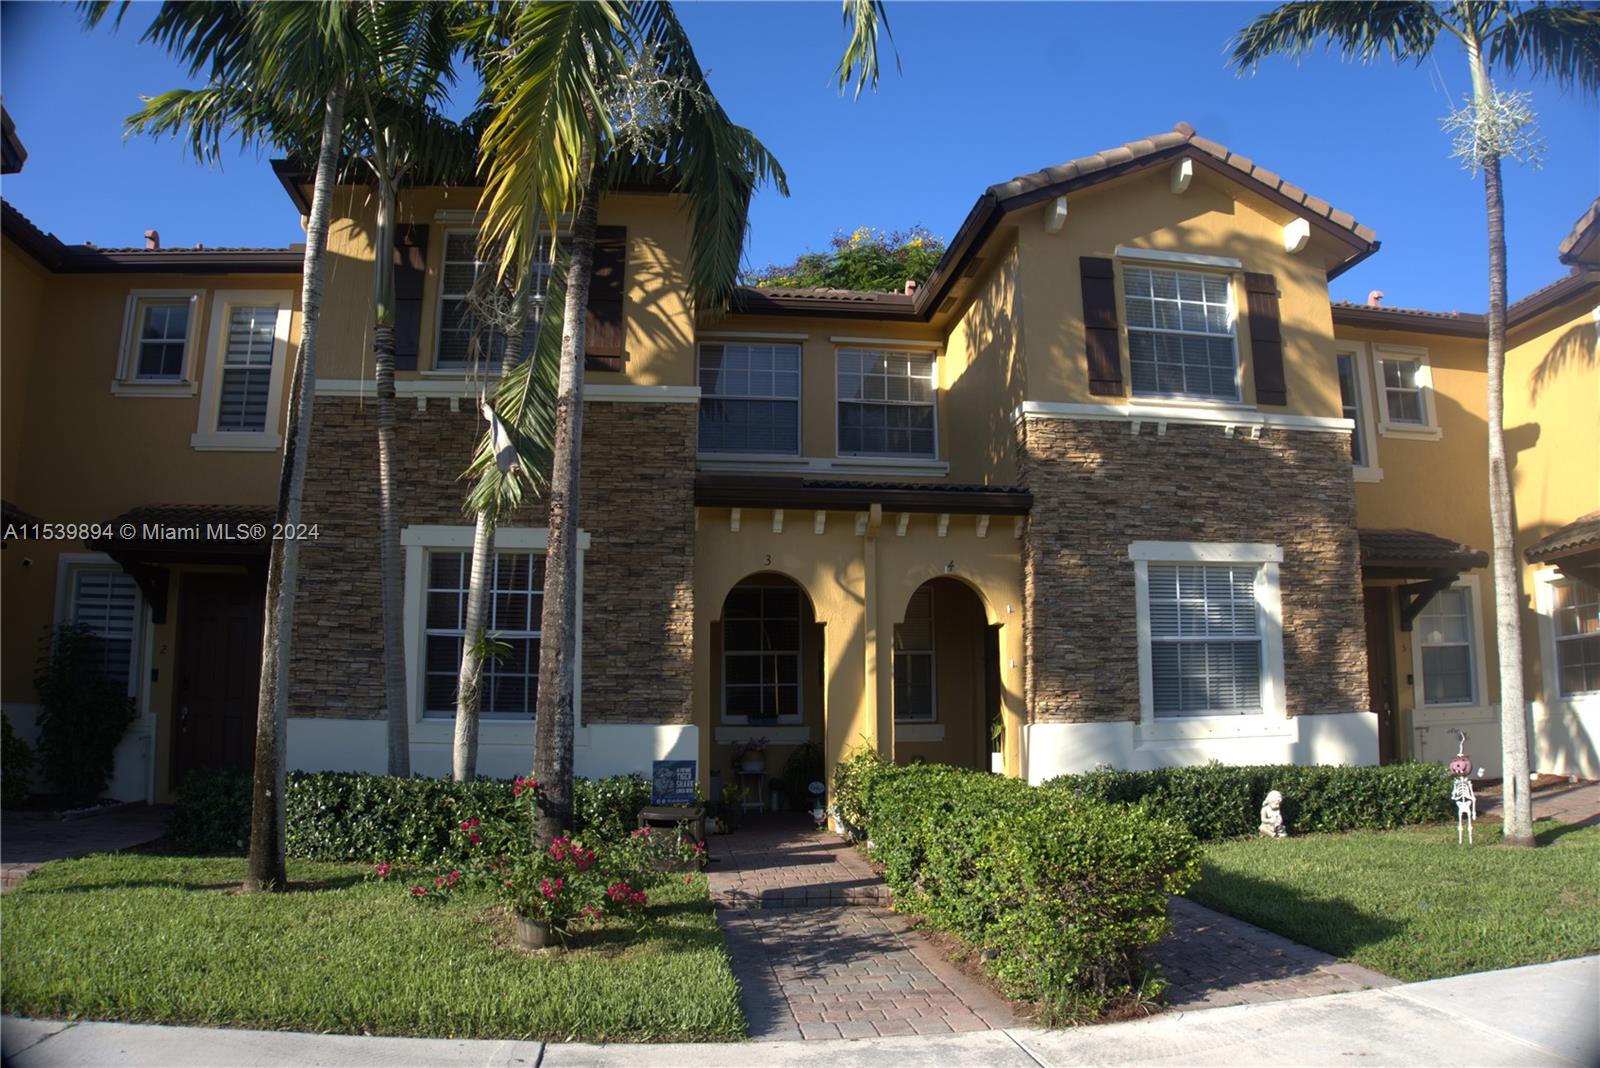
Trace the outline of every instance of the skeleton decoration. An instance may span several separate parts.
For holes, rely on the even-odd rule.
[[[1451,759],[1449,766],[1450,772],[1455,776],[1451,792],[1451,800],[1456,804],[1458,816],[1458,845],[1462,844],[1462,828],[1464,823],[1466,844],[1473,844],[1473,823],[1477,817],[1476,800],[1470,777],[1472,772],[1472,759],[1464,754],[1466,732],[1456,729],[1460,740],[1457,756]]]
[[[1260,810],[1259,832],[1263,837],[1284,838],[1288,836],[1287,828],[1281,810],[1283,798],[1279,791],[1271,790],[1266,796]]]

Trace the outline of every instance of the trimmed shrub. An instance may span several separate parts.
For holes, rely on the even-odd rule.
[[[859,753],[840,765],[834,793],[841,818],[865,834],[901,909],[917,913],[975,947],[1007,995],[1039,1002],[1049,1020],[1096,1017],[1113,1004],[1159,992],[1141,961],[1141,951],[1166,933],[1166,897],[1184,891],[1198,874],[1199,846],[1183,828],[1138,808],[1105,804],[1064,790],[1031,787],[1019,780],[935,765],[896,767]]]
[[[1386,829],[1447,819],[1454,813],[1449,801],[1450,777],[1446,768],[1439,764],[1412,762],[1373,767],[1271,765],[1239,767],[1216,764],[1137,771],[1099,771],[1055,778],[1044,784],[1046,789],[1061,789],[1095,800],[1141,805],[1153,815],[1181,823],[1202,841],[1258,834],[1259,810],[1268,791],[1276,789],[1284,796],[1283,813],[1291,834],[1366,829]]]
[[[76,800],[98,799],[114,773],[115,751],[136,716],[136,704],[126,691],[126,681],[118,682],[108,674],[105,643],[87,626],[69,622],[48,630],[33,681],[38,697],[39,756],[44,776],[67,797]]]
[[[15,734],[7,717],[0,716],[0,804],[10,807],[20,804],[28,795],[31,788],[35,757],[31,747]]]
[[[351,772],[292,772],[287,776],[285,837],[288,855],[315,860],[365,860],[409,864],[432,864],[463,859],[462,842],[451,831],[467,818],[526,821],[525,806],[515,805],[509,781],[484,779],[466,783],[420,777],[406,779]],[[192,774],[181,784],[167,832],[182,849],[198,853],[244,853],[249,841],[250,777],[242,772]],[[621,837],[636,825],[638,812],[650,802],[650,784],[637,776],[575,781],[575,831],[610,838]]]

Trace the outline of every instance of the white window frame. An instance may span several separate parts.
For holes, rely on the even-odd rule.
[[[1365,464],[1352,464],[1353,479],[1358,482],[1380,482],[1384,473],[1378,462],[1378,449],[1371,380],[1372,366],[1369,362],[1365,344],[1357,341],[1335,340],[1336,372],[1338,357],[1348,357],[1352,363],[1357,393],[1357,419],[1353,434],[1359,437],[1363,448]]]
[[[1149,740],[1242,736],[1251,737],[1293,734],[1294,727],[1287,714],[1279,568],[1283,558],[1283,549],[1276,544],[1137,541],[1129,545],[1129,559],[1134,563],[1136,624],[1140,703],[1140,733]],[[1149,609],[1149,563],[1177,563],[1254,564],[1260,569],[1255,585],[1262,645],[1261,672],[1261,713],[1239,714],[1157,718],[1154,708],[1152,639]]]
[[[191,437],[191,447],[198,451],[234,451],[245,452],[276,451],[282,445],[281,424],[285,378],[288,373],[288,344],[294,311],[294,292],[287,290],[217,290],[212,295],[204,378],[201,384],[197,430]],[[238,306],[259,306],[275,304],[277,308],[268,392],[265,429],[259,432],[220,432],[216,425],[220,402],[228,323],[232,308]]]
[[[704,335],[708,340],[697,341],[695,349],[696,385],[698,389],[702,349],[708,344],[720,346],[762,344],[778,347],[792,345],[798,353],[798,382],[796,395],[792,400],[796,407],[796,448],[790,452],[761,453],[736,450],[707,450],[701,447],[699,436],[699,406],[697,406],[696,445],[697,456],[732,462],[787,461],[792,462],[804,455],[805,421],[805,347],[803,341],[784,335],[754,335],[730,336],[725,339],[712,335]],[[730,394],[708,393],[700,389],[700,406],[708,399],[716,400],[790,401],[790,398]]]
[[[1544,697],[1546,704],[1556,704],[1580,710],[1600,709],[1600,691],[1581,692],[1569,695],[1561,695],[1555,621],[1555,586],[1569,579],[1553,567],[1542,567],[1532,574],[1535,610],[1539,618],[1539,629]]]
[[[833,408],[835,456],[839,458],[872,458],[906,462],[936,462],[940,460],[940,394],[941,355],[938,349],[925,344],[834,338]],[[842,403],[878,404],[906,407],[923,407],[922,402],[901,402],[885,400],[844,400],[839,391],[839,355],[845,351],[925,358],[930,362],[930,376],[933,450],[928,454],[845,450],[841,446],[842,425],[839,414]]]
[[[723,727],[778,728],[791,728],[805,724],[806,659],[805,652],[806,633],[805,610],[809,595],[799,583],[793,582],[800,599],[799,626],[799,647],[796,651],[797,669],[796,712],[787,716],[781,715],[773,719],[759,718],[753,721],[748,715],[727,713],[726,642],[725,630],[715,649],[719,678],[718,725]],[[725,611],[719,613],[718,623],[725,626]],[[745,583],[740,582],[729,588],[728,594]],[[724,607],[728,595],[724,594]],[[783,588],[780,584],[772,588]]]
[[[426,590],[428,581],[427,560],[429,550],[471,550],[475,530],[469,526],[424,526],[405,527],[400,534],[405,557],[404,627],[407,680],[407,709],[412,745],[453,745],[455,722],[453,718],[424,716]],[[582,657],[584,558],[591,541],[587,531],[578,532],[578,571],[574,581],[576,586],[573,711],[575,732],[582,729]],[[480,735],[483,745],[532,745],[534,726],[533,719],[483,717],[480,721]],[[549,546],[547,528],[501,527],[495,531],[495,550],[545,552]],[[587,744],[580,736],[576,744]]]
[[[1478,575],[1466,575],[1458,578],[1449,589],[1467,589],[1470,603],[1468,619],[1470,630],[1467,646],[1472,663],[1471,677],[1474,691],[1470,701],[1430,702],[1425,700],[1425,680],[1423,668],[1423,642],[1420,630],[1423,614],[1419,613],[1409,634],[1412,655],[1413,705],[1418,713],[1441,712],[1478,711],[1489,707],[1484,638],[1484,603],[1481,599],[1480,579]]]
[[[1426,348],[1385,343],[1372,343],[1372,362],[1373,384],[1378,402],[1378,432],[1387,437],[1439,440],[1443,435],[1438,424],[1429,353]],[[1383,365],[1386,359],[1418,362],[1418,394],[1424,417],[1424,423],[1395,422],[1390,419]]]
[[[205,290],[193,288],[137,289],[130,291],[126,301],[116,375],[111,384],[112,395],[134,397],[186,397],[196,394],[195,368],[201,309]],[[189,301],[190,311],[181,370],[178,378],[139,379],[137,353],[142,324],[141,306],[145,302],[176,303],[183,300]]]
[[[102,553],[63,553],[57,559],[57,574],[54,622],[57,627],[71,620],[75,577],[80,571],[91,570],[111,571],[124,574],[123,570],[109,555]],[[147,613],[143,593],[135,582],[135,595],[127,693],[129,697],[140,697],[142,690],[141,682],[145,674],[144,637]]]
[[[914,740],[902,730],[906,727],[931,727],[940,724],[938,692],[938,646],[936,630],[937,610],[936,590],[930,586],[926,591],[929,598],[929,647],[925,650],[910,651],[908,655],[927,657],[930,663],[930,715],[926,718],[916,718],[902,717],[897,703],[893,709],[893,717],[896,727],[896,737],[906,741]],[[894,659],[903,654],[894,648],[891,640],[891,700],[894,695]],[[913,597],[925,591],[920,587],[913,592]]]
[[[466,233],[474,236],[475,268],[480,268],[487,262],[476,258],[476,238],[481,230],[480,226],[451,225],[442,230],[437,270],[432,333],[427,367],[419,372],[423,377],[446,378],[460,378],[471,376],[494,378],[499,375],[499,366],[494,360],[487,360],[475,368],[469,359],[460,367],[440,367],[438,363],[443,321],[443,307],[446,300],[463,300],[466,294],[446,294],[444,280],[450,236]],[[534,300],[542,304],[548,291],[549,276],[547,271],[544,285],[534,296]],[[538,243],[542,244],[549,238],[549,231],[542,231]],[[558,237],[563,239],[567,236],[564,230]],[[469,212],[475,220],[482,217]]]
[[[1239,322],[1237,278],[1238,261],[1220,257],[1177,256],[1157,258],[1143,251],[1118,247],[1115,274],[1116,299],[1127,366],[1129,396],[1132,401],[1173,402],[1198,405],[1237,406],[1244,404],[1242,361],[1239,342]],[[1220,338],[1221,334],[1174,329],[1131,326],[1127,314],[1126,270],[1131,266],[1144,270],[1222,277],[1226,283],[1229,335],[1231,339],[1234,374],[1234,392],[1232,397],[1217,397],[1183,393],[1137,391],[1133,384],[1132,349],[1131,339],[1134,332]]]

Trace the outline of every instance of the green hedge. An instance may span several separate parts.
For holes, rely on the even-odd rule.
[[[1141,950],[1165,935],[1167,896],[1184,891],[1198,874],[1199,846],[1185,829],[1139,809],[1105,804],[1067,791],[1031,787],[1019,780],[935,765],[896,767],[866,753],[841,763],[835,782],[835,803],[842,818],[866,836],[901,909],[919,914],[973,946],[1009,996],[1038,1001],[1048,1020],[1089,1018],[1117,1003],[1155,994],[1158,988],[1141,961]]]
[[[314,860],[366,860],[410,864],[433,864],[460,858],[460,839],[452,841],[451,830],[470,817],[526,820],[526,809],[514,805],[509,780],[481,780],[465,783],[419,777],[406,779],[361,773],[329,772],[311,773],[293,772],[287,777],[285,842],[289,855]],[[167,831],[181,849],[195,853],[243,853],[248,843],[250,802],[249,777],[240,773],[191,774],[180,787]],[[575,782],[575,831],[605,838],[620,837],[635,826],[638,812],[650,802],[650,784],[637,776]]]
[[[1099,771],[1055,778],[1044,784],[1046,789],[1060,789],[1095,800],[1141,805],[1154,816],[1180,822],[1202,841],[1258,834],[1259,809],[1268,791],[1276,789],[1284,796],[1283,813],[1291,834],[1369,829],[1388,829],[1449,818],[1454,812],[1449,800],[1450,776],[1443,765],[1413,762],[1374,767],[1351,767],[1278,765],[1237,767],[1214,764],[1140,771]]]

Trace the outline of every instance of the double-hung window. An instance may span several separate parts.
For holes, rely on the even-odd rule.
[[[1600,588],[1572,579],[1565,579],[1551,584],[1552,609],[1558,692],[1563,697],[1600,692]]]
[[[192,356],[199,315],[200,290],[139,290],[129,294],[118,373],[112,389],[118,394],[163,396],[193,395],[193,381]]]
[[[505,341],[503,326],[481,313],[486,303],[495,306],[503,317],[509,314],[511,295],[503,286],[490,297],[478,283],[485,273],[494,269],[494,264],[479,258],[478,232],[470,230],[447,230],[444,239],[433,368],[442,371],[464,371],[479,359],[493,363],[487,370],[497,372]],[[548,288],[550,247],[547,238],[541,238],[531,262],[532,279],[526,329],[532,330],[541,320],[545,295]],[[525,334],[525,346],[533,335]]]
[[[698,377],[702,397],[699,414],[699,451],[712,454],[721,452],[798,455],[800,447],[800,346],[792,344],[728,342],[699,346]]]
[[[737,585],[726,597],[723,614],[723,720],[730,723],[799,722],[801,717],[800,671],[802,626],[801,591],[793,585]]]
[[[1427,349],[1376,343],[1373,348],[1380,419],[1379,430],[1386,435],[1435,439],[1440,436],[1433,404],[1432,373]]]
[[[484,654],[481,681],[481,714],[487,718],[516,720],[533,718],[537,698],[544,564],[543,552],[501,551],[496,553],[485,631],[482,637]],[[472,562],[471,550],[429,549],[426,554],[423,715],[428,718],[454,718],[463,645],[469,638],[464,625]]]
[[[1129,265],[1123,267],[1123,287],[1128,331],[1130,368],[1134,395],[1233,401],[1239,400],[1235,305],[1228,277],[1224,274]]]
[[[1262,712],[1263,630],[1256,591],[1261,566],[1249,564],[1151,562],[1148,566],[1148,608],[1153,714],[1159,718],[1252,714]]]
[[[879,455],[935,458],[936,454],[935,361],[932,354],[878,349],[844,348],[838,350],[838,448],[840,455]]]
[[[1472,705],[1475,700],[1475,675],[1472,588],[1462,585],[1438,592],[1416,619],[1414,630],[1420,652],[1421,670],[1420,703],[1424,705]]]
[[[205,377],[196,433],[190,441],[198,449],[243,450],[268,450],[280,447],[279,419],[283,398],[293,293],[277,291],[218,291],[213,295]]]
[[[1355,354],[1339,353],[1338,358],[1338,373],[1343,417],[1354,421],[1354,430],[1351,436],[1351,452],[1353,467],[1367,467],[1359,376]]]
[[[73,567],[68,574],[68,616],[71,622],[84,626],[99,639],[103,670],[107,678],[132,692],[133,673],[133,657],[136,646],[139,594],[134,580],[118,567]]]
[[[908,605],[905,620],[894,630],[894,717],[898,722],[931,722],[935,720],[933,616],[933,591],[925,587],[914,593]]]

